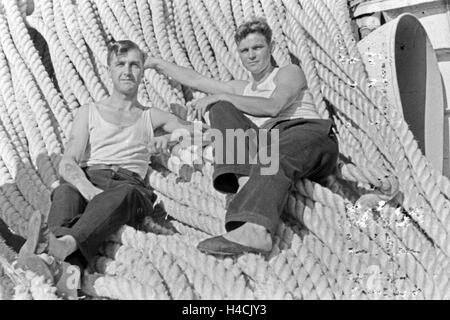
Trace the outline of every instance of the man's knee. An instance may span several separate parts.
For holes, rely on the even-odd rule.
[[[209,109],[209,115],[211,122],[215,119],[222,119],[228,115],[229,115],[231,111],[237,110],[233,104],[227,101],[220,101],[218,102],[213,104]]]
[[[139,188],[139,187],[129,184],[123,184],[115,188],[116,193],[113,197],[123,205],[126,205],[129,209],[127,212],[132,215],[129,218],[132,224],[143,219],[147,212],[153,209],[153,203],[150,202],[150,199],[147,199]],[[134,216],[135,213],[138,216]]]
[[[63,183],[53,190],[51,196],[51,200],[53,201],[57,199],[59,200],[63,200],[70,199],[77,200],[81,198],[82,196],[77,189],[73,186],[67,183]]]
[[[129,184],[125,183],[120,185],[115,188],[116,191],[118,196],[121,196],[125,198],[129,197],[133,197],[138,194],[139,194],[139,191],[137,187],[131,184]]]

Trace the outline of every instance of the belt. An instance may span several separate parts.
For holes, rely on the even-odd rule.
[[[88,167],[88,170],[110,170],[117,173],[122,173],[126,175],[130,175],[141,180],[142,180],[141,176],[135,172],[123,168],[117,165],[101,164],[95,164]]]
[[[95,165],[88,166],[85,170],[110,170],[116,173],[122,174],[132,179],[136,182],[142,187],[139,191],[154,202],[156,201],[156,196],[153,192],[153,188],[149,185],[148,180],[149,170],[144,180],[138,173],[137,173],[127,169],[122,168],[117,165],[101,164],[93,164]]]

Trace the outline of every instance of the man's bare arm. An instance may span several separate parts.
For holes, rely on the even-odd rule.
[[[152,108],[151,112],[152,124],[153,128],[156,129],[161,127],[165,132],[171,133],[179,129],[183,129],[187,130],[190,134],[194,134],[194,128],[193,123],[185,120],[181,119],[174,114],[163,111],[156,108]]]
[[[154,68],[184,85],[209,94],[229,93],[232,94],[240,94],[247,83],[246,81],[237,80],[225,81],[216,80],[205,76],[191,69],[179,66],[164,60],[148,56],[144,68]]]
[[[88,106],[84,105],[78,109],[73,122],[68,144],[59,165],[59,173],[64,179],[75,187],[89,201],[97,194],[101,192],[102,190],[95,187],[87,178],[79,164],[83,156],[89,139],[88,116]]]
[[[233,94],[221,94],[217,96],[217,100],[222,100],[231,102],[236,108],[247,114],[255,116],[262,116],[277,117],[282,110],[295,98],[299,91],[307,85],[305,76],[302,70],[297,65],[291,64],[281,69],[277,76],[276,83],[277,85],[271,97],[267,98],[261,97],[245,96]]]
[[[75,186],[78,190],[83,189],[86,185],[90,183],[87,179],[83,171],[75,161],[71,158],[63,157],[60,163],[59,170],[60,175],[68,182]]]

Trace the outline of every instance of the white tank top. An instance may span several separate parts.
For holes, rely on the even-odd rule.
[[[128,126],[119,126],[111,123],[103,119],[94,102],[89,105],[89,141],[86,152],[85,159],[85,164],[89,166],[97,164],[103,164],[116,165],[139,174],[143,179],[146,176],[150,159],[150,154],[148,146],[153,136],[153,131],[149,108],[142,112],[141,116],[135,123]]]
[[[284,120],[288,120],[300,118],[308,118],[319,119],[320,117],[316,111],[312,96],[308,89],[302,89],[294,100],[283,108],[277,117],[258,117],[246,114],[246,116],[256,124],[259,128],[270,128],[279,121]],[[276,88],[276,85],[274,79],[280,68],[276,67],[266,79],[256,86],[256,90],[252,90],[252,82],[250,81],[244,89],[243,96],[250,96],[270,98]]]

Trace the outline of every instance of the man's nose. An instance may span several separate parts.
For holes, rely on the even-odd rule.
[[[248,55],[250,59],[254,59],[255,57],[256,56],[254,51],[252,50],[250,50],[249,53],[249,55]]]
[[[124,72],[128,75],[130,75],[132,73],[131,70],[131,65],[126,65],[125,68]]]

